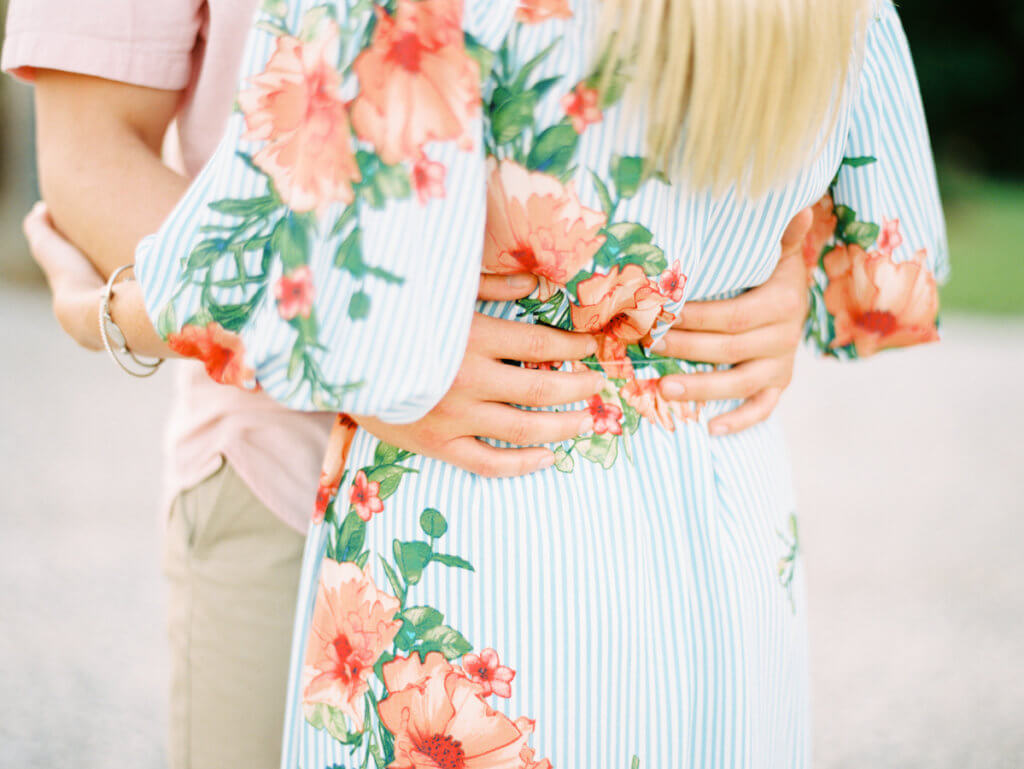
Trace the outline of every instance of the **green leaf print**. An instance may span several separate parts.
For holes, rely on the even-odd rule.
[[[306,217],[289,213],[279,221],[272,234],[271,239],[272,246],[280,255],[285,271],[307,264],[309,260],[309,235],[306,225]]]
[[[635,244],[650,244],[653,240],[653,234],[649,229],[638,223],[626,222],[620,222],[606,226],[605,231],[615,239],[619,245],[623,249]]]
[[[560,175],[566,171],[573,159],[578,145],[579,135],[570,124],[563,122],[545,129],[535,140],[527,158],[527,167],[531,170],[546,172],[555,175]]]
[[[607,434],[600,434],[577,440],[575,445],[578,452],[587,459],[607,469],[611,468],[618,456],[618,436]]]
[[[877,158],[873,156],[858,156],[854,157],[843,157],[841,166],[858,167],[862,167],[877,162]]]
[[[595,173],[595,172],[590,171],[591,177],[597,194],[601,203],[602,209],[606,216],[611,217],[614,208],[608,188],[602,179]]]
[[[159,335],[165,339],[172,333],[178,331],[178,327],[176,317],[176,313],[173,302],[168,302],[159,314],[156,329]]]
[[[644,170],[645,162],[644,158],[636,156],[617,156],[612,159],[611,166],[611,175],[620,198],[630,198],[636,194],[644,179]]]
[[[431,651],[440,651],[447,659],[452,660],[472,651],[472,644],[453,628],[445,625],[440,625],[427,630],[422,637],[422,644],[419,648],[422,654]]]
[[[380,487],[378,493],[378,497],[383,500],[392,495],[397,488],[403,475],[407,473],[412,473],[416,471],[397,465],[388,465],[374,468],[367,473],[368,480],[380,482]]]
[[[521,68],[515,80],[512,85],[512,90],[523,90],[526,86],[529,77],[533,72],[554,50],[563,41],[560,35],[546,47],[525,63]]]
[[[856,221],[846,226],[843,233],[843,240],[849,244],[853,244],[858,246],[865,250],[869,250],[877,240],[880,230],[879,224]]]
[[[363,732],[349,731],[348,726],[348,719],[341,710],[322,703],[316,703],[306,715],[306,719],[314,728],[326,730],[333,738],[346,745],[357,745],[361,743],[363,738]]]
[[[405,582],[410,585],[416,584],[420,581],[423,570],[430,561],[433,554],[430,545],[424,542],[416,541],[403,542],[396,539],[393,544],[393,551],[395,562]]]
[[[431,559],[446,566],[464,569],[470,571],[476,571],[471,563],[464,559],[458,556],[448,554],[434,553]]]
[[[357,557],[362,549],[365,540],[366,524],[355,512],[348,512],[338,532],[336,549],[337,553],[337,561],[342,562],[352,560]]]
[[[400,616],[412,626],[418,636],[430,629],[440,625],[444,618],[442,613],[433,607],[425,606],[416,606],[405,609]]]
[[[555,460],[554,465],[557,470],[564,473],[570,473],[574,471],[575,461],[569,452],[564,447],[560,446],[554,450]]]
[[[365,320],[369,315],[371,307],[371,298],[366,292],[358,291],[351,296],[347,312],[349,316],[352,320]]]
[[[208,204],[211,210],[230,216],[244,218],[258,218],[266,216],[272,213],[280,206],[281,202],[276,195],[269,194],[261,197],[249,199],[222,199]]]
[[[398,575],[388,561],[382,556],[378,555],[387,578],[395,594],[403,604],[407,593]]]
[[[517,93],[511,93],[491,114],[491,129],[495,142],[500,145],[509,143],[519,136],[532,125],[537,98],[530,90]]]
[[[215,263],[225,252],[229,241],[223,238],[213,238],[202,241],[193,248],[187,258],[185,267],[186,271],[193,271],[206,268]]]
[[[374,451],[373,462],[375,466],[392,464],[399,460],[400,449],[397,447],[382,441],[377,444]]]
[[[426,535],[432,538],[438,538],[443,536],[447,531],[448,527],[447,522],[443,515],[438,510],[428,508],[421,513],[420,520],[420,526]]]
[[[647,275],[655,276],[667,269],[668,265],[664,252],[660,247],[649,243],[633,243],[623,250],[620,260],[621,264],[633,263],[642,267]]]
[[[482,82],[487,81],[490,76],[494,61],[495,55],[492,51],[481,44],[475,37],[468,33],[465,33],[464,40],[467,53],[476,61],[480,71],[480,77]]]

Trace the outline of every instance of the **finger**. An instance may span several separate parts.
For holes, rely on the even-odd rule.
[[[673,327],[680,330],[740,333],[764,326],[790,320],[800,323],[806,313],[806,304],[808,300],[806,284],[806,272],[801,255],[795,251],[781,257],[773,273],[765,283],[731,299],[689,302],[684,305]]]
[[[747,398],[767,387],[777,385],[782,366],[778,359],[769,359],[740,364],[730,369],[699,373],[670,375],[662,378],[660,388],[664,397],[673,400],[700,401],[711,401],[741,398]]]
[[[813,213],[809,206],[797,213],[787,226],[783,234],[781,242],[782,250],[785,252],[798,247],[802,244],[813,223]]]
[[[516,321],[500,319],[478,314],[471,331],[470,346],[498,358],[537,363],[553,361],[580,360],[596,353],[597,343],[593,336]]]
[[[475,408],[469,422],[472,434],[504,441],[517,445],[528,446],[563,441],[588,433],[593,429],[593,419],[586,410],[557,412],[551,411],[529,411],[502,404],[490,403]]]
[[[480,381],[474,383],[488,400],[524,406],[553,406],[570,404],[585,400],[599,392],[605,386],[605,380],[599,373],[590,371],[573,372],[534,370],[494,362],[481,368],[482,375]]]
[[[505,275],[481,274],[478,297],[482,301],[513,301],[527,296],[533,291],[537,284],[536,277],[526,273]]]
[[[737,334],[710,332],[695,332],[672,329],[652,349],[659,355],[678,359],[720,364],[734,364],[749,360],[776,356],[791,351],[796,342],[797,327],[781,324],[776,324]]]
[[[492,478],[521,476],[551,467],[554,461],[554,453],[546,448],[503,449],[496,448],[474,438],[467,437],[451,441],[447,446],[442,459],[474,474]]]
[[[23,221],[23,230],[30,247],[31,254],[45,274],[53,288],[57,282],[66,282],[75,284],[81,288],[91,288],[103,284],[103,280],[85,254],[64,238],[55,228],[46,206],[41,202],[36,204]]]
[[[739,432],[767,419],[774,411],[781,397],[782,388],[776,387],[770,387],[756,393],[734,410],[714,418],[709,423],[709,432],[713,435],[720,435]]]
[[[52,285],[55,272],[51,257],[53,251],[46,247],[48,238],[53,233],[48,211],[44,203],[41,201],[36,203],[23,220],[22,228],[30,249],[31,254]]]

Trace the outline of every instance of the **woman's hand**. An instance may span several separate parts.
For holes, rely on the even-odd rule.
[[[740,431],[767,418],[778,404],[781,395],[792,379],[796,350],[801,340],[808,302],[807,279],[801,248],[812,219],[810,209],[805,209],[792,219],[783,236],[780,261],[772,275],[765,283],[735,298],[724,300],[686,303],[680,317],[664,338],[658,352],[669,357],[720,364],[734,364],[727,370],[665,376],[661,384],[662,394],[670,400],[705,401],[739,398],[746,400],[739,408],[710,420],[709,433],[716,435]]]
[[[56,232],[45,204],[39,201],[25,218],[23,228],[33,257],[44,273],[50,287],[54,312],[64,331],[83,347],[92,350],[102,349],[98,320],[98,310],[105,281],[82,252]]]
[[[477,436],[493,438],[522,446],[561,441],[592,431],[593,422],[587,411],[528,411],[511,406],[556,406],[585,400],[600,391],[605,380],[599,373],[550,371],[517,367],[503,363],[503,359],[534,363],[580,360],[596,352],[596,342],[593,337],[520,322],[498,319],[477,313],[473,320],[467,350],[453,386],[445,396],[423,419],[408,425],[388,424],[374,418],[354,416],[355,422],[381,440],[415,453],[436,458],[482,476],[501,477],[524,475],[553,465],[553,451],[543,447],[517,449],[497,448],[478,440]],[[480,298],[488,300],[513,300],[528,295],[536,284],[529,276],[485,276],[481,278]]]

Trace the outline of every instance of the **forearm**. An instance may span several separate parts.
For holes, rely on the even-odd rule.
[[[45,71],[38,73],[36,95],[38,160],[41,189],[58,230],[85,252],[104,278],[119,266],[133,261],[136,244],[146,235],[157,230],[187,188],[189,181],[163,164],[160,155],[163,133],[179,97],[174,93],[142,89],[92,78]],[[145,110],[146,115],[134,115],[132,109]],[[137,107],[124,107],[129,97]]]

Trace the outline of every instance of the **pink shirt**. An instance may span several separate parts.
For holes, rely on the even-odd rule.
[[[28,80],[34,67],[64,70],[154,88],[188,91],[165,145],[167,163],[190,176],[196,174],[214,150],[232,108],[245,38],[258,0],[109,0],[89,4],[78,0],[11,0],[1,67]],[[313,509],[323,456],[334,415],[290,412],[266,396],[216,384],[207,377],[201,363],[176,362],[176,392],[168,422],[167,498],[205,478],[225,457],[262,502],[288,524],[305,532]]]

